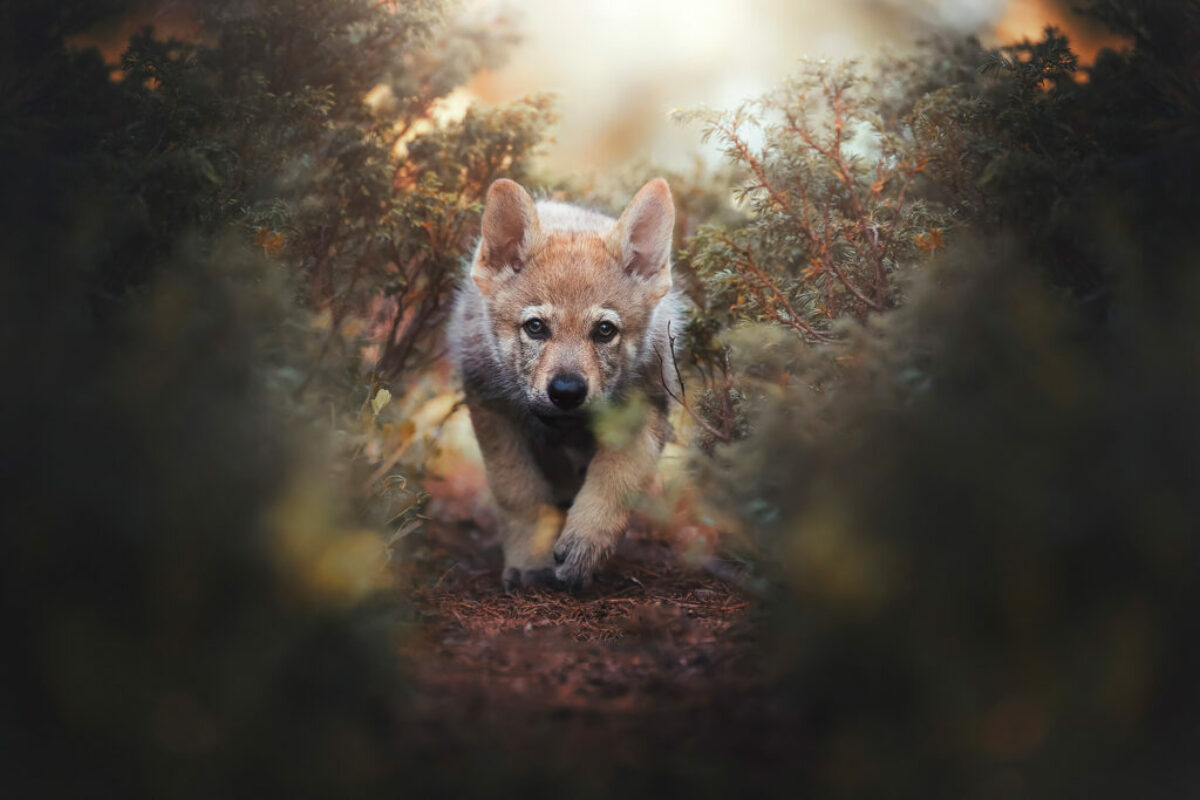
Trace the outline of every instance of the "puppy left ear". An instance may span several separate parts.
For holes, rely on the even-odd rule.
[[[663,295],[670,288],[671,280],[669,258],[672,244],[675,216],[672,196],[667,183],[661,178],[654,178],[640,189],[623,212],[612,234],[614,249],[619,255],[623,267],[630,275],[650,281]]]

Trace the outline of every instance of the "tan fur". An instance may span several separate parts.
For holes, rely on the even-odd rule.
[[[498,180],[488,192],[480,239],[469,277],[456,301],[450,340],[463,375],[472,422],[484,456],[489,483],[501,512],[506,584],[586,585],[622,536],[633,501],[651,478],[668,429],[661,365],[667,348],[667,328],[678,312],[677,298],[671,291],[669,252],[674,213],[668,185],[659,178],[641,189],[618,221],[568,204],[536,203],[512,181]],[[597,436],[596,425],[612,407],[635,402],[647,411],[631,436]],[[556,376],[579,376],[587,386],[579,409],[560,409],[548,387]],[[534,318],[545,335],[532,335],[526,326]],[[616,334],[605,342],[603,325],[613,325]]]

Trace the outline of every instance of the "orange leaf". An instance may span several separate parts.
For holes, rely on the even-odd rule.
[[[926,234],[919,234],[915,240],[915,244],[920,250],[933,251],[944,247],[944,238],[941,229],[932,229]]]

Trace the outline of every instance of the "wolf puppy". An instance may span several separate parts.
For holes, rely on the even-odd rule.
[[[541,585],[572,589],[586,586],[624,533],[631,505],[652,478],[669,427],[661,358],[669,358],[668,325],[678,310],[669,261],[675,210],[667,183],[653,179],[638,192],[618,220],[567,203],[535,202],[519,184],[502,178],[489,188],[482,220],[482,237],[471,266],[470,278],[457,296],[450,330],[451,348],[462,374],[470,416],[484,458],[489,485],[500,509],[505,587]]]

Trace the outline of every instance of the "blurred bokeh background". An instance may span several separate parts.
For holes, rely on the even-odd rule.
[[[756,0],[743,4],[717,0],[658,0],[648,3],[632,0],[561,2],[550,0],[463,0],[452,11],[464,25],[504,32],[521,41],[502,62],[481,70],[439,102],[439,115],[460,116],[471,102],[509,103],[529,94],[554,92],[561,117],[543,154],[543,164],[558,172],[612,170],[637,161],[678,169],[691,167],[698,155],[714,166],[720,155],[700,142],[699,131],[671,123],[671,111],[698,106],[729,109],[772,88],[792,74],[801,58],[864,59],[884,50],[903,52],[932,37],[974,35],[990,45],[1038,36],[1047,24],[1069,33],[1075,52],[1088,64],[1102,47],[1119,45],[1120,37],[1094,20],[1074,12],[1071,0],[848,0],[834,4],[813,0]],[[130,12],[77,38],[78,44],[96,44],[109,60],[116,61],[129,35],[148,23],[162,35],[189,39],[200,34],[191,0],[138,0]]]
[[[714,0],[563,2],[532,0],[528,2],[477,2],[466,11],[481,18],[514,22],[522,34],[522,44],[502,67],[482,72],[463,88],[461,98],[507,103],[529,92],[554,91],[562,117],[546,155],[546,165],[556,170],[606,170],[638,159],[683,170],[701,153],[712,165],[719,157],[715,149],[702,146],[698,131],[671,123],[673,110],[698,106],[729,108],[762,94],[790,76],[801,58],[824,58],[833,61],[868,58],[884,49],[901,52],[934,35],[977,35],[989,45],[1038,35],[1047,23],[1069,31],[1078,54],[1089,61],[1101,46],[1117,41],[1110,32],[1071,11],[1071,3],[1052,0],[848,0],[834,4],[817,0],[753,0],[745,4]]]

